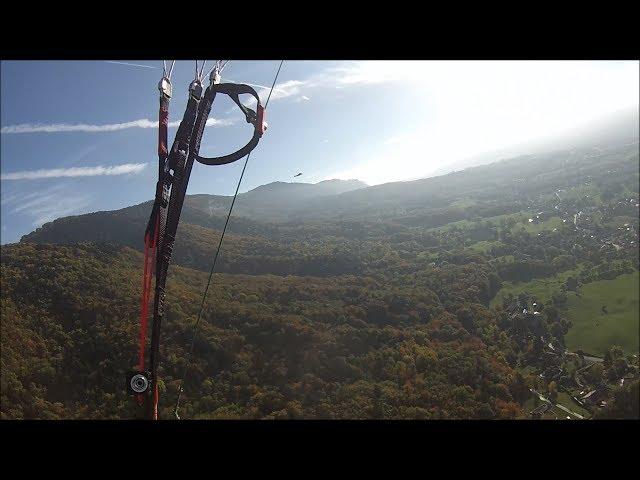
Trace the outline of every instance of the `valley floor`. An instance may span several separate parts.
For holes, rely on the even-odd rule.
[[[603,280],[590,283],[581,287],[578,295],[571,293],[568,298],[567,307],[567,316],[572,321],[573,325],[565,337],[567,347],[574,352],[579,349],[598,355],[604,355],[611,345],[619,345],[628,353],[637,354],[639,349],[640,316],[638,296],[639,286],[639,271],[628,274],[624,274],[612,280]],[[606,306],[607,314],[602,313],[602,306]]]

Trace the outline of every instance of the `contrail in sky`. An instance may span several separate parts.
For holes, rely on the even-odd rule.
[[[150,68],[155,69],[159,68],[159,67],[148,65],[123,62],[115,61],[105,61],[105,63],[109,63],[116,64],[131,66],[146,68]]]
[[[145,129],[158,127],[158,120],[140,119],[133,121],[115,124],[105,124],[101,125],[85,124],[24,124],[4,126],[0,129],[0,134],[40,133],[75,132],[108,132],[117,131],[130,128],[141,128]],[[227,126],[233,124],[233,120],[209,118],[206,122],[206,126]],[[167,123],[169,127],[175,127],[179,126],[180,120]]]
[[[245,82],[240,82],[250,86],[269,90],[272,87],[262,85]],[[234,83],[239,83],[227,78],[220,78],[223,80]],[[284,92],[284,90],[274,87],[274,90]]]
[[[79,167],[65,168],[43,169],[27,171],[20,171],[0,174],[0,180],[31,180],[49,178],[101,176],[105,175],[109,176],[138,173],[146,167],[147,163],[138,163],[136,164],[126,164],[111,166]]]

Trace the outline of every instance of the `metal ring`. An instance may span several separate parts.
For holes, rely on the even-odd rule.
[[[149,385],[149,381],[145,375],[141,374],[136,374],[131,378],[130,383],[131,388],[134,392],[139,394],[144,393],[148,389]]]

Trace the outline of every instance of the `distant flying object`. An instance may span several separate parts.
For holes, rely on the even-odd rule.
[[[298,177],[302,175],[302,172],[299,173],[293,176],[295,177],[293,178]]]

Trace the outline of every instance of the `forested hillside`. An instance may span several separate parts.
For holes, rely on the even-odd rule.
[[[427,287],[434,280],[425,274],[418,283],[403,289],[371,278],[342,275],[330,279],[274,276],[217,275],[196,348],[196,361],[187,386],[183,414],[190,418],[514,418],[522,414],[513,394],[519,392],[515,371],[504,358],[509,349],[507,338],[496,329],[494,316],[482,303],[480,292],[488,290],[487,273],[471,265],[447,268],[448,285],[434,284],[435,291]],[[124,372],[135,363],[141,255],[131,249],[89,245],[65,246],[18,244],[2,249],[2,296],[3,340],[2,413],[4,418],[126,418],[135,414],[131,399],[124,391]],[[188,344],[191,327],[206,278],[204,273],[176,266],[169,282],[167,315],[162,344],[162,417],[169,418]]]
[[[263,200],[286,185],[255,190],[232,222],[213,282],[183,398],[182,418],[565,418],[567,408],[575,418],[638,417],[638,296],[637,292],[638,264],[638,143],[595,149],[589,148],[516,158],[435,178],[339,191],[309,197],[287,211],[264,216],[256,205],[277,205]],[[147,203],[121,210],[58,219],[23,237],[21,243],[1,246],[2,346],[2,418],[130,418],[140,414],[123,386],[126,372],[135,365],[142,263],[142,236],[151,206]],[[224,197],[197,195],[186,200],[169,277],[161,355],[161,417],[170,419],[192,329],[224,217]]]

